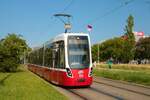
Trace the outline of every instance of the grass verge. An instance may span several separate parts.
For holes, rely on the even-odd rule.
[[[124,67],[118,67],[121,65],[116,66],[118,65],[113,65],[112,69],[108,69],[108,67],[104,67],[104,64],[101,68],[100,65],[94,69],[94,75],[103,77],[107,78],[111,78],[112,79],[126,81],[139,84],[150,86],[150,70],[147,68],[143,68],[142,66],[142,68],[134,66],[134,68],[132,65],[132,68],[129,67],[130,65],[125,66],[124,64]]]
[[[112,67],[113,69],[117,69],[130,70],[137,70],[135,71],[140,70],[138,71],[145,70],[150,70],[150,64],[145,64],[147,65],[142,64],[144,65],[140,64],[139,65],[133,64],[113,64]],[[98,68],[108,68],[108,65],[106,64],[101,64],[96,66]]]
[[[44,80],[40,78],[34,74],[30,72],[24,67],[22,66],[20,71],[15,73],[0,73],[0,100],[66,100],[67,98],[63,95],[57,91],[48,83]]]

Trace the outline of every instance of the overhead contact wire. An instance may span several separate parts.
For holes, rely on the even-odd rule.
[[[92,24],[101,19],[111,14],[112,13],[113,13],[122,8],[128,5],[134,1],[135,0],[128,0],[130,1],[126,1],[122,4],[117,7],[116,7],[113,9],[107,12],[102,15],[97,17],[88,23],[88,24]]]

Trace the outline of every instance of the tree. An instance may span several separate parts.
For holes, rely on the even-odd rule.
[[[145,37],[147,38],[142,38],[137,42],[135,52],[136,50],[135,54],[135,58],[138,59],[142,60],[143,59],[150,59],[150,37]]]
[[[98,44],[96,44],[92,46],[92,60],[93,62],[99,60],[97,59],[98,57]]]
[[[1,54],[0,58],[1,62],[0,63],[0,70],[2,71],[6,71],[10,72],[12,71],[16,71],[18,66],[20,62],[20,58],[23,54],[23,52],[27,49],[27,45],[25,40],[21,38],[23,37],[22,36],[14,34],[8,34],[4,39],[0,41],[0,56]]]
[[[105,61],[111,58],[112,58],[115,63],[121,62],[125,62],[124,59],[126,58],[124,53],[124,47],[123,43],[124,45],[124,40],[123,40],[120,38],[115,38],[107,40],[99,45],[100,54],[98,55],[100,55],[100,59],[101,61]],[[121,56],[123,56],[124,54],[124,57]]]
[[[124,43],[124,50],[126,51],[123,51],[127,54],[125,56],[126,60],[125,61],[126,63],[133,59],[134,59],[135,51],[135,37],[133,32],[134,26],[134,17],[131,15],[130,14],[127,20],[127,25],[125,27],[125,36],[127,36],[127,38]]]
[[[100,46],[94,45],[92,48],[92,55],[94,60],[96,60],[97,56],[100,55],[100,61],[105,61],[111,58],[113,58],[114,62],[128,63],[130,60],[134,59],[135,49],[135,38],[133,33],[134,23],[134,17],[131,15],[130,14],[127,20],[127,25],[125,27],[125,32],[124,37],[123,39],[119,37],[111,39],[109,39],[102,43],[98,45]],[[97,47],[99,47],[99,51],[100,51],[98,55],[97,52]]]
[[[133,32],[134,24],[134,17],[131,15],[130,14],[127,20],[127,25],[125,27],[125,35],[129,38],[127,39],[134,42],[135,41],[135,37]]]

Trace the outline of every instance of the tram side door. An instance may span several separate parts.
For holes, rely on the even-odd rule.
[[[55,43],[54,45],[53,56],[53,69],[54,67],[53,74],[53,81],[55,81],[56,85],[59,81],[59,69],[58,71],[59,65],[59,55],[60,57],[59,50],[59,44]]]

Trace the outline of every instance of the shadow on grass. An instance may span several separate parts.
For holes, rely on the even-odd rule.
[[[19,69],[16,71],[12,73],[24,72],[26,71],[22,69]]]
[[[9,71],[5,70],[7,71],[1,71],[0,69],[0,72],[5,74],[6,73],[16,73],[20,72],[24,72],[26,71],[22,69],[18,69],[14,71]]]
[[[11,75],[12,74],[8,74],[8,75],[4,77],[4,78],[0,80],[0,87],[2,84],[2,86],[6,85],[4,83],[6,79],[8,79]]]

